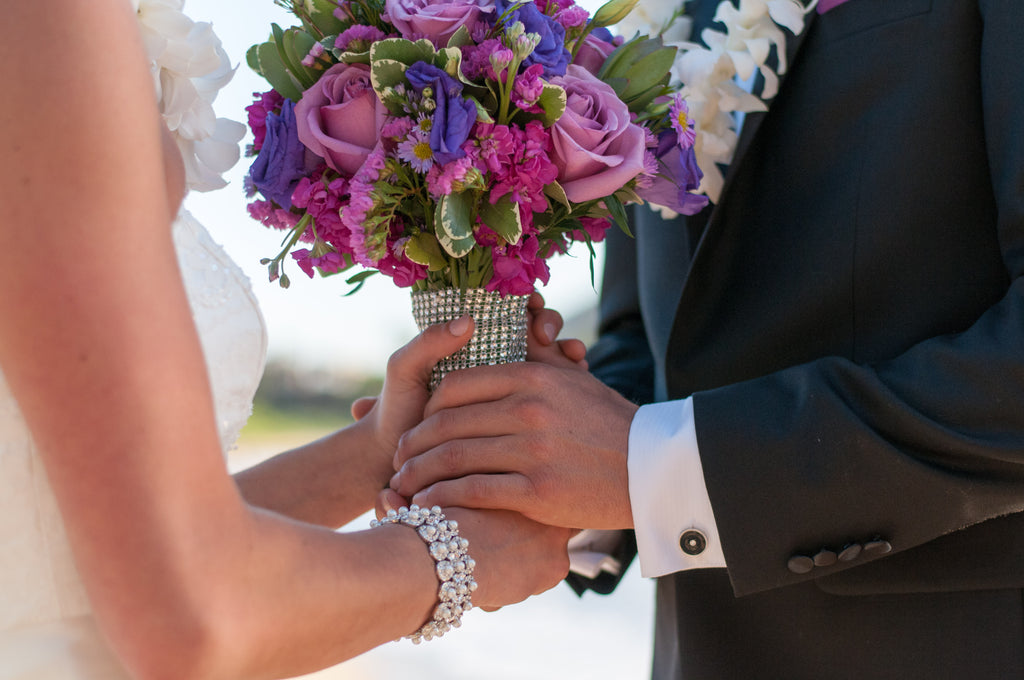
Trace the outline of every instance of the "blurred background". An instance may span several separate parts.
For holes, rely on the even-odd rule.
[[[269,282],[259,259],[277,254],[282,234],[268,230],[249,218],[241,182],[251,160],[244,158],[227,176],[231,185],[218,192],[190,195],[186,205],[248,274],[267,323],[269,339],[268,365],[251,420],[229,462],[235,470],[344,425],[352,398],[377,393],[387,357],[415,334],[408,293],[383,276],[373,276],[359,292],[347,298],[343,277],[309,280],[294,266],[290,267],[291,289],[285,290]],[[319,680],[361,680],[443,675],[447,680],[639,680],[649,676],[653,607],[653,584],[640,578],[635,564],[614,595],[577,597],[564,584],[525,603],[493,613],[474,610],[466,615],[463,627],[441,639],[416,646],[407,641],[387,644],[345,664],[307,677]],[[270,0],[238,3],[186,0],[186,11],[196,20],[211,21],[238,70],[217,101],[218,115],[242,121],[253,93],[270,88],[244,64],[247,47],[266,38],[272,22],[292,26],[294,18]],[[551,261],[551,283],[541,290],[550,306],[560,311],[568,322],[562,337],[593,338],[603,250],[595,263],[597,280],[591,284],[589,253],[582,249]],[[368,527],[369,513],[345,529],[360,530]],[[602,3],[596,0],[579,2],[592,11]]]

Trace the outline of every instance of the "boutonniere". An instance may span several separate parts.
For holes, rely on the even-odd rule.
[[[682,14],[683,6],[672,7],[662,0],[642,0],[634,14],[651,21],[646,30],[663,36],[667,43],[676,45],[680,51],[673,68],[673,74],[682,87],[681,94],[687,101],[696,130],[695,149],[697,163],[704,175],[698,191],[717,203],[725,180],[719,167],[731,163],[738,139],[736,114],[764,111],[777,92],[780,75],[786,72],[786,27],[794,36],[804,32],[806,15],[818,5],[818,0],[812,0],[806,4],[797,0],[738,0],[738,5],[731,0],[722,0],[716,9],[715,20],[724,26],[724,30],[709,28],[702,31],[698,42],[689,40],[690,19]],[[765,84],[759,96],[752,94],[740,84],[750,82],[759,72]],[[770,65],[768,59],[774,46],[777,57],[777,66]],[[830,5],[834,6],[846,0],[831,0]]]

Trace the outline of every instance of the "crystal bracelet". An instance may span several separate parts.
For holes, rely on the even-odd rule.
[[[441,636],[453,628],[460,627],[462,614],[472,608],[471,596],[478,586],[473,577],[475,562],[468,554],[468,540],[460,537],[456,520],[446,520],[441,508],[437,506],[429,509],[412,506],[389,511],[381,520],[372,520],[370,526],[374,528],[388,524],[401,524],[414,528],[428,546],[429,553],[436,563],[435,572],[439,581],[438,602],[431,619],[415,632],[405,637],[415,644]]]

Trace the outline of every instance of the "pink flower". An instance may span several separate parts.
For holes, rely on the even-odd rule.
[[[268,114],[279,109],[285,99],[275,90],[271,90],[265,93],[252,93],[256,100],[245,109],[248,115],[248,123],[254,135],[253,152],[259,152],[264,143],[266,135],[266,119]]]
[[[591,73],[595,75],[600,71],[608,57],[617,48],[614,43],[604,40],[592,33],[586,36],[572,63],[584,68]]]
[[[289,230],[295,227],[298,223],[300,216],[288,210],[276,206],[272,201],[257,200],[248,204],[247,209],[251,217],[268,227],[283,230]]]
[[[314,86],[305,92],[295,108],[299,140],[312,151],[323,158],[331,168],[349,177],[356,173],[380,138],[380,132],[387,115],[387,110],[377,97],[370,82],[370,70],[367,65],[338,63],[328,69]]]
[[[563,26],[567,30],[584,26],[590,18],[587,10],[577,5],[572,5],[558,12],[555,17],[556,21]]]
[[[340,214],[348,199],[349,182],[339,176],[325,183],[323,177],[325,168],[321,166],[311,177],[301,179],[292,195],[292,206],[303,209],[312,216],[317,236],[340,251],[348,252],[352,232],[344,225]]]
[[[444,46],[455,32],[462,26],[466,26],[467,30],[474,28],[482,14],[494,13],[494,0],[386,0],[385,18],[397,28],[404,38],[411,39],[425,37],[438,46]]]
[[[570,201],[578,203],[602,198],[613,194],[644,170],[645,135],[643,129],[632,122],[628,108],[617,96],[612,88],[579,65],[569,65],[565,76],[553,78],[552,82],[565,88],[567,95],[567,107],[564,114],[551,128],[553,147],[552,158],[558,169],[558,179]]]
[[[291,252],[291,255],[301,269],[310,278],[314,277],[314,268],[319,269],[322,275],[327,275],[336,273],[342,270],[346,267],[346,263],[342,255],[334,251],[328,251],[319,256],[314,255],[312,250],[307,249],[302,249]]]
[[[541,107],[537,104],[543,92],[544,82],[541,77],[545,68],[538,63],[530,66],[515,77],[511,98],[512,103],[523,111],[529,113],[536,113],[542,111]]]
[[[548,282],[550,273],[546,261],[539,256],[539,240],[533,236],[525,236],[517,245],[497,245],[492,248],[493,278],[485,286],[486,290],[497,291],[504,295],[527,295],[533,292],[535,281]]]
[[[490,201],[495,204],[502,196],[509,194],[512,201],[520,206],[525,228],[532,223],[532,213],[545,211],[549,206],[543,188],[557,178],[558,168],[550,157],[551,139],[547,131],[539,121],[530,121],[524,128],[500,126],[493,126],[491,137],[482,139],[480,158],[491,168],[493,185],[490,194]],[[487,132],[491,126],[478,126],[481,133]]]

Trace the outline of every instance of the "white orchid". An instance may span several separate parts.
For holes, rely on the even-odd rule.
[[[724,25],[725,31],[705,28],[700,37],[703,44],[684,40],[676,43],[680,50],[672,74],[683,86],[682,90],[696,124],[695,154],[704,175],[699,191],[718,203],[724,181],[719,166],[731,163],[738,139],[735,114],[768,110],[765,101],[774,97],[778,90],[779,76],[786,71],[786,36],[780,25],[797,35],[804,30],[804,17],[817,5],[817,0],[811,0],[806,6],[798,0],[738,0],[738,6],[730,0],[721,0],[714,19]],[[633,13],[638,24],[636,31],[658,31],[676,12],[680,5],[662,0],[642,0]],[[763,77],[764,85],[760,96],[753,95],[739,84],[751,81],[757,71]],[[768,58],[774,46],[779,66],[774,70],[768,63]]]
[[[137,13],[140,31],[150,61],[159,108],[183,155],[186,169],[186,183],[191,190],[207,191],[223,187],[226,183],[220,175],[236,163],[240,154],[238,145],[245,132],[245,127],[239,123],[216,116],[212,106],[218,91],[228,83],[234,74],[229,58],[209,23],[193,21],[182,12],[185,0],[133,0]]]

